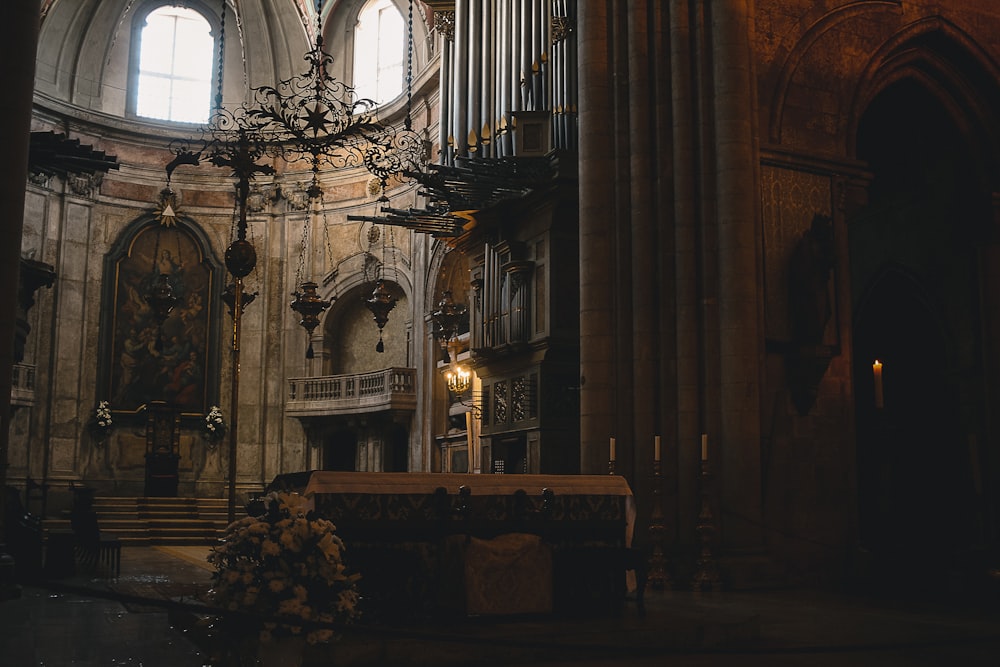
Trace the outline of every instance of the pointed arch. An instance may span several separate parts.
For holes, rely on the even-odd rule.
[[[847,117],[845,136],[848,155],[854,156],[857,146],[857,132],[865,111],[878,94],[901,80],[912,79],[921,85],[945,107],[970,145],[977,148],[985,161],[1000,153],[1000,91],[995,84],[1000,78],[1000,66],[969,35],[941,17],[929,17],[910,25],[896,33],[872,54],[858,81]]]

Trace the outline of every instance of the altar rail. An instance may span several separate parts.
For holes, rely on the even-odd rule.
[[[303,417],[393,410],[412,411],[416,409],[416,370],[411,368],[389,368],[381,371],[358,374],[289,378],[289,392],[285,410],[288,416]]]

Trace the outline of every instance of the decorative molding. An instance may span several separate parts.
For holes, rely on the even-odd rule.
[[[49,188],[51,179],[50,175],[40,171],[31,171],[28,175],[28,181],[34,185],[45,188]]]
[[[90,174],[76,174],[70,175],[67,179],[67,184],[73,194],[89,198],[94,198],[98,191],[105,175],[101,172]]]
[[[284,195],[287,205],[290,210],[300,211],[307,210],[309,203],[308,185],[304,182],[299,182],[294,185],[293,189],[289,192],[285,192]]]
[[[551,36],[551,42],[555,44],[567,39],[574,30],[575,26],[570,18],[566,16],[552,16],[550,24]]]

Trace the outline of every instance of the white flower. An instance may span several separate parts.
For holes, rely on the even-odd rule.
[[[213,405],[205,416],[205,420],[204,425],[205,431],[210,438],[215,439],[221,438],[224,434],[225,430],[225,422],[219,406]]]
[[[93,424],[101,430],[109,430],[113,423],[112,416],[108,401],[102,400],[98,404],[93,417]]]

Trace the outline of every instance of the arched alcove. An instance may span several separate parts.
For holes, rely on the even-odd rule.
[[[174,227],[166,227],[150,216],[144,216],[125,229],[105,258],[102,300],[101,347],[98,362],[100,394],[116,412],[133,413],[152,401],[166,401],[181,412],[190,415],[207,413],[209,405],[218,401],[219,357],[218,329],[222,266],[210,253],[208,241],[201,229],[191,221],[178,219]],[[147,297],[160,277],[164,275],[177,302],[162,323],[158,323]]]
[[[372,286],[367,283],[354,287],[338,298],[336,302],[324,319],[323,326],[326,361],[324,374],[333,375],[363,373],[394,367],[408,367],[410,358],[409,345],[411,323],[407,320],[408,298],[403,289],[396,283],[387,282],[387,288],[397,299],[396,306],[389,312],[388,319],[381,333],[384,351],[380,353],[375,350],[379,337],[379,330],[365,302],[371,295]]]
[[[916,79],[901,78],[875,97],[858,124],[857,155],[868,163],[873,176],[865,209],[848,223],[853,310],[853,368],[857,446],[859,533],[862,546],[870,551],[882,581],[910,581],[918,572],[925,587],[938,587],[969,564],[968,557],[984,538],[977,526],[984,512],[974,487],[976,440],[984,430],[983,347],[979,306],[983,288],[977,267],[978,250],[989,222],[988,195],[983,188],[982,161],[976,160],[970,139],[942,101]],[[881,362],[882,397],[877,400],[874,360]]]

